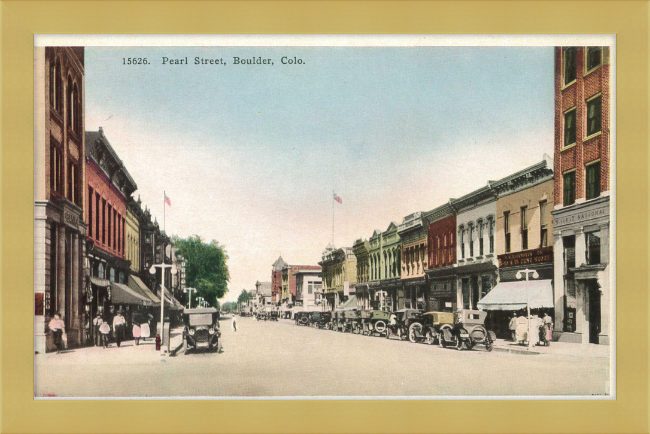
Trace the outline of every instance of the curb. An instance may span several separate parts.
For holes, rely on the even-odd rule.
[[[492,351],[504,352],[516,354],[531,355],[537,355],[541,354],[540,352],[521,349],[504,347],[500,347],[494,346]]]

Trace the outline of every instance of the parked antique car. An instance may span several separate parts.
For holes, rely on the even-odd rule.
[[[310,312],[304,311],[294,312],[294,321],[296,325],[309,325],[310,316]]]
[[[421,319],[418,321],[412,321],[409,326],[409,340],[412,342],[423,342],[432,346],[437,340],[439,343],[438,336],[443,325],[452,325],[453,329],[454,319],[454,314],[450,312],[426,312],[421,315]]]
[[[390,313],[388,312],[377,310],[363,310],[359,312],[362,329],[362,334],[369,336],[377,335],[382,336],[387,332],[387,326],[389,319]]]
[[[356,322],[360,319],[358,311],[356,307],[354,308],[346,308],[341,310],[342,314],[342,332],[355,332],[355,326]]]
[[[262,320],[266,321],[268,318],[268,313],[265,311],[260,311],[256,313],[256,318],[258,321]]]
[[[485,345],[487,351],[492,351],[494,341],[497,339],[495,333],[486,329],[484,325],[487,312],[478,310],[461,309],[454,313],[453,324],[449,323],[450,318],[449,313],[439,318],[440,324],[436,327],[437,331],[437,339],[441,347],[450,346],[455,346],[458,350],[471,349],[477,345]]]
[[[409,323],[418,322],[421,324],[422,320],[422,311],[417,309],[402,309],[392,313],[389,319],[386,337],[396,336],[401,340],[409,338]]]
[[[268,319],[274,321],[278,321],[279,317],[279,312],[277,311],[271,311],[268,316]]]
[[[205,348],[210,351],[220,351],[221,347],[221,333],[219,325],[219,311],[213,308],[196,308],[194,309],[184,309],[183,314],[184,329],[183,332],[183,350],[185,354],[192,350],[200,348]]]
[[[331,312],[325,312],[315,311],[311,313],[310,320],[310,324],[318,328],[323,329],[329,328],[331,325],[331,316],[332,316]]]

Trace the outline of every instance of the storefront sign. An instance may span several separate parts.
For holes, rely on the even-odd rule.
[[[556,217],[554,220],[554,226],[566,225],[568,224],[579,223],[587,220],[599,218],[608,216],[609,209],[606,207],[602,208],[578,212],[573,214],[565,215],[567,216]]]
[[[553,247],[546,247],[538,249],[506,254],[498,256],[499,267],[504,267],[545,263],[553,263]]]
[[[64,213],[64,219],[65,223],[73,227],[79,226],[78,225],[78,215],[76,215],[76,214],[66,210]]]

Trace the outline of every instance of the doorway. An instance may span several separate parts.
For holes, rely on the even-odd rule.
[[[599,344],[599,334],[601,330],[601,293],[599,289],[599,286],[595,280],[590,280],[587,284],[588,290],[589,316],[589,343]]]

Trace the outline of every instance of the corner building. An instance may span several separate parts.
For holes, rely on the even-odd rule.
[[[35,168],[34,185],[34,312],[35,352],[44,353],[55,349],[47,325],[55,313],[59,313],[64,321],[70,347],[82,346],[88,338],[89,313],[83,309],[87,286],[86,274],[88,270],[84,261],[85,253],[86,224],[84,217],[85,142],[84,137],[84,94],[85,84],[83,47],[36,47],[34,53],[34,96],[35,100],[34,159]]]
[[[555,47],[555,148],[554,205],[553,216],[555,303],[555,338],[561,341],[602,344],[610,344],[610,262],[609,245],[610,223],[610,64],[608,47]]]

